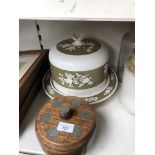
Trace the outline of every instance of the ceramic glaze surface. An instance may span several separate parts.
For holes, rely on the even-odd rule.
[[[87,89],[79,90],[74,89],[66,88],[60,85],[53,80],[53,84],[50,80],[51,85],[53,85],[53,87],[57,90],[59,90],[62,94],[67,95],[65,94],[70,94],[71,96],[86,97],[92,96],[96,94],[98,91],[98,93],[102,91],[106,88],[109,83],[109,77],[100,84],[95,87]]]
[[[61,41],[51,48],[49,55],[49,59],[51,68],[51,71],[52,75],[51,80],[53,83],[56,90],[64,94],[69,94],[77,96],[82,95],[87,96],[91,94],[93,94],[102,88],[104,88],[106,84],[107,78],[106,80],[108,68],[108,59],[109,61],[108,49],[103,42],[98,41],[94,39],[81,37],[84,35],[77,34],[73,34],[72,38]]]
[[[70,55],[71,51],[69,53],[68,55],[67,52],[66,50],[65,53],[58,50],[56,46],[56,45],[51,48],[49,54],[49,60],[51,64],[61,69],[71,71],[86,71],[98,68],[102,66],[106,63],[107,63],[109,59],[108,50],[104,43],[102,42],[98,43],[97,42],[97,46],[100,46],[100,49],[99,47],[95,47],[96,51],[90,52],[89,52],[86,54],[80,54],[82,55],[77,54],[77,51],[75,52],[76,54],[73,55],[73,53],[71,54]],[[75,48],[79,47],[80,49],[82,45],[78,45],[80,46],[75,46]],[[84,52],[86,49],[85,47]],[[60,43],[56,44],[59,45],[59,44]],[[74,52],[74,50],[72,51]]]

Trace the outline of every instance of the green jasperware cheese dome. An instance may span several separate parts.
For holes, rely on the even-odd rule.
[[[106,84],[106,77],[108,66],[109,55],[108,54],[108,49],[104,43],[95,39],[84,37],[78,34],[73,34],[72,38],[66,39],[57,43],[57,44],[50,49],[49,55],[49,59],[51,67],[52,73],[52,77],[51,82],[57,90],[64,94],[71,95],[79,96],[80,97],[93,94],[97,91],[104,88]]]

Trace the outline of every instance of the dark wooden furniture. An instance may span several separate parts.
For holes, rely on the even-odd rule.
[[[82,155],[86,150],[87,145],[95,129],[96,124],[95,119],[95,113],[92,107],[84,101],[76,97],[66,96],[68,97],[60,97],[56,99],[52,100],[49,100],[42,108],[38,114],[36,119],[35,128],[36,134],[41,145],[44,151],[49,155]],[[65,125],[61,125],[64,124],[65,122]]]
[[[30,67],[21,78],[19,81],[19,108],[20,122],[22,118],[27,109],[31,103],[37,91],[41,85],[42,80],[43,76],[48,69],[49,69],[48,56],[48,50],[35,50],[30,51],[20,51],[19,56],[29,56],[37,54],[38,56],[31,66]]]

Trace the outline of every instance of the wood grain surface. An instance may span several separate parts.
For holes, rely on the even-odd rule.
[[[30,55],[39,54],[38,58],[36,60],[26,72],[20,80],[19,83],[19,99],[20,107],[23,102],[25,97],[26,97],[26,95],[30,89],[32,85],[35,81],[37,77],[40,74],[42,66],[46,61],[48,64],[48,59],[47,54],[48,56],[48,50],[34,50],[32,51],[20,51],[19,56],[24,55]]]

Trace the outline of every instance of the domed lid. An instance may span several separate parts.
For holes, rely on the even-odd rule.
[[[39,113],[36,119],[36,133],[40,141],[45,147],[59,151],[65,151],[75,149],[87,143],[89,139],[95,128],[95,113],[91,106],[77,97],[71,97],[67,96],[69,97],[61,97],[53,100],[49,100],[44,106]]]
[[[49,56],[50,63],[55,66],[62,69],[72,71],[83,71],[95,69],[100,67],[107,63],[108,59],[109,59],[108,50],[105,44],[94,39],[90,38],[83,37],[83,35],[77,34],[73,34],[72,38],[64,40],[59,42],[55,47],[53,46],[50,51]]]

